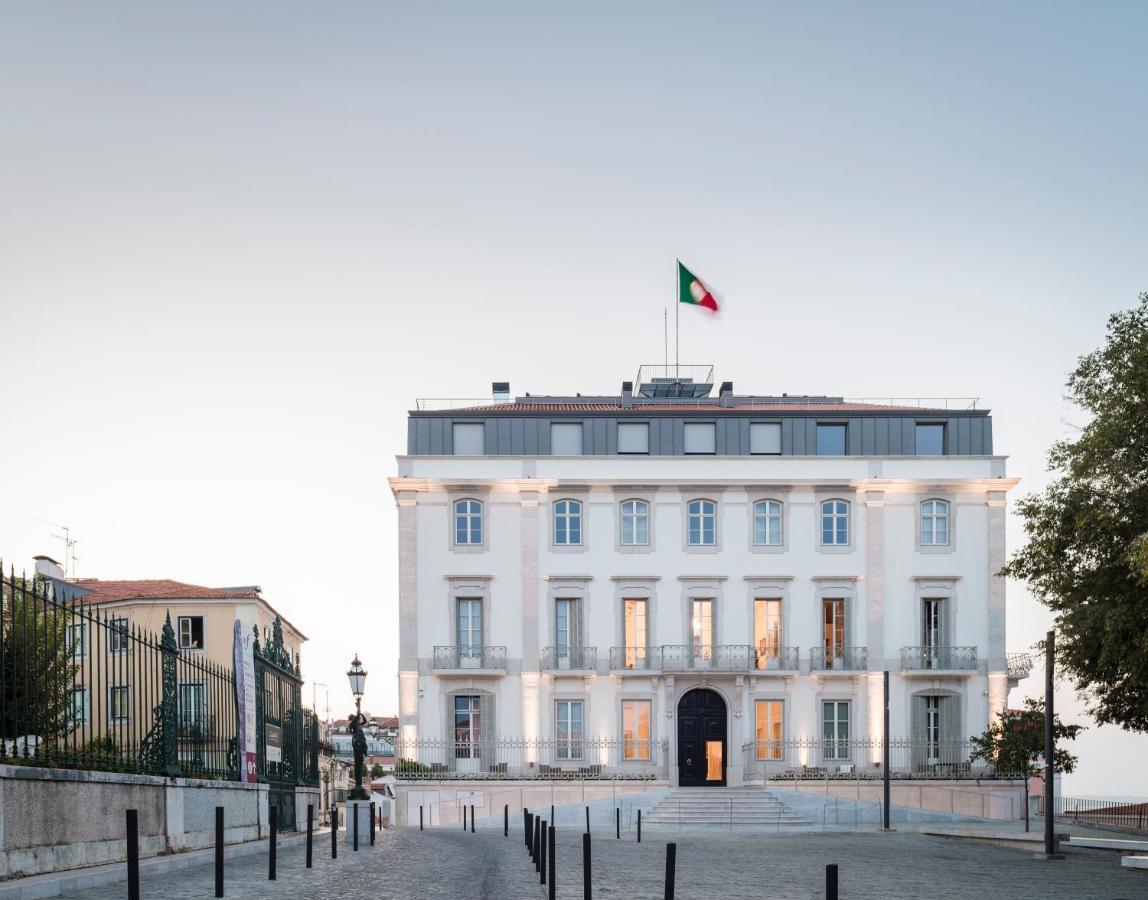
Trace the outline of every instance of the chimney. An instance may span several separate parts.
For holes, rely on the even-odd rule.
[[[633,404],[633,382],[629,381],[624,381],[622,384],[621,401],[622,408],[630,408]]]
[[[492,398],[494,403],[510,403],[510,382],[492,382]]]
[[[66,575],[60,564],[55,560],[50,557],[44,555],[40,555],[33,558],[35,563],[34,570],[36,575],[52,579],[65,580]]]
[[[721,383],[719,390],[719,406],[724,407],[733,407],[733,383],[730,381],[725,381]]]

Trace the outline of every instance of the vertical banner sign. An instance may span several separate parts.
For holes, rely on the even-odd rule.
[[[240,781],[252,783],[257,782],[256,745],[256,708],[253,645],[250,629],[245,628],[240,620],[235,620],[234,627],[233,660],[239,720],[238,739],[238,753],[242,769]]]

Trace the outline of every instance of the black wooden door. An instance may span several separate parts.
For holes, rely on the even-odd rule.
[[[677,756],[679,771],[680,786],[725,785],[726,749],[726,706],[720,695],[709,689],[695,689],[686,693],[679,702],[677,712],[678,728]]]

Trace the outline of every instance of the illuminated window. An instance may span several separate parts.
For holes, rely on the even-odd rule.
[[[781,668],[782,634],[782,601],[778,599],[755,599],[754,604],[754,643],[756,667],[760,669]]]
[[[650,760],[650,738],[651,704],[649,700],[627,700],[622,703],[623,722],[624,760]]]
[[[761,760],[780,760],[784,759],[783,734],[783,702],[779,700],[759,700],[755,702],[756,728],[756,759]]]

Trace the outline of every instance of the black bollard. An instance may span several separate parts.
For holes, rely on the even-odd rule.
[[[676,843],[668,843],[666,850],[666,860],[665,881],[664,896],[665,900],[674,900],[675,890],[676,845]]]
[[[524,807],[522,812],[523,814],[523,825],[525,834],[529,834],[529,814],[528,809]],[[528,841],[525,842],[528,844]]]
[[[504,837],[508,837],[509,832],[508,805],[509,804],[504,804]]]
[[[313,826],[314,808],[312,804],[308,804],[307,809],[306,857],[305,863],[305,867],[309,869],[312,868]]]
[[[420,831],[424,831],[423,811],[423,807],[421,804],[419,808]]]
[[[535,866],[535,872],[539,871],[541,855],[540,843],[541,841],[541,825],[542,819],[539,817],[535,819],[535,827],[533,839],[533,859]]]
[[[587,805],[585,809],[586,827],[586,832],[589,833],[590,831],[590,811]]]
[[[134,809],[127,809],[126,814],[127,865],[128,875],[128,892],[129,900],[140,900],[139,874],[138,815],[138,811]]]
[[[370,808],[370,833],[369,837],[370,845],[374,847],[375,841],[375,805],[374,801],[371,801]]]
[[[616,808],[616,838],[620,840],[620,808]]]
[[[826,900],[838,900],[838,868],[837,864],[826,864],[826,881],[825,894]]]
[[[268,880],[276,880],[276,862],[277,840],[277,806],[270,806],[270,828],[269,845],[268,868]]]
[[[336,806],[331,806],[331,859],[337,859],[337,843],[338,821],[338,810]]]
[[[475,809],[473,803],[470,806],[470,829],[471,833],[475,833]]]
[[[556,900],[556,871],[555,848],[555,828],[552,823],[548,830],[547,842],[548,846],[548,862],[549,868],[548,877],[549,881],[548,888],[548,900]]]
[[[353,851],[357,852],[359,848],[359,822],[360,816],[358,815],[359,809],[357,804],[352,804],[350,808],[353,819]]]
[[[589,833],[583,833],[583,892],[584,900],[592,900],[591,873],[591,837]]]
[[[215,809],[215,826],[216,830],[215,841],[215,898],[222,898],[224,894],[224,807],[218,805]]]
[[[467,808],[465,804],[462,804],[461,809],[461,814],[462,830],[467,831],[467,825],[466,818]]]
[[[540,884],[546,884],[547,864],[548,824],[544,819],[541,825],[540,854],[540,862],[539,866],[540,880]]]
[[[641,841],[641,831],[642,813],[640,808],[637,812],[637,842],[640,843]]]
[[[532,859],[533,859],[533,844],[534,822],[534,813],[527,813],[526,835],[525,844]]]

